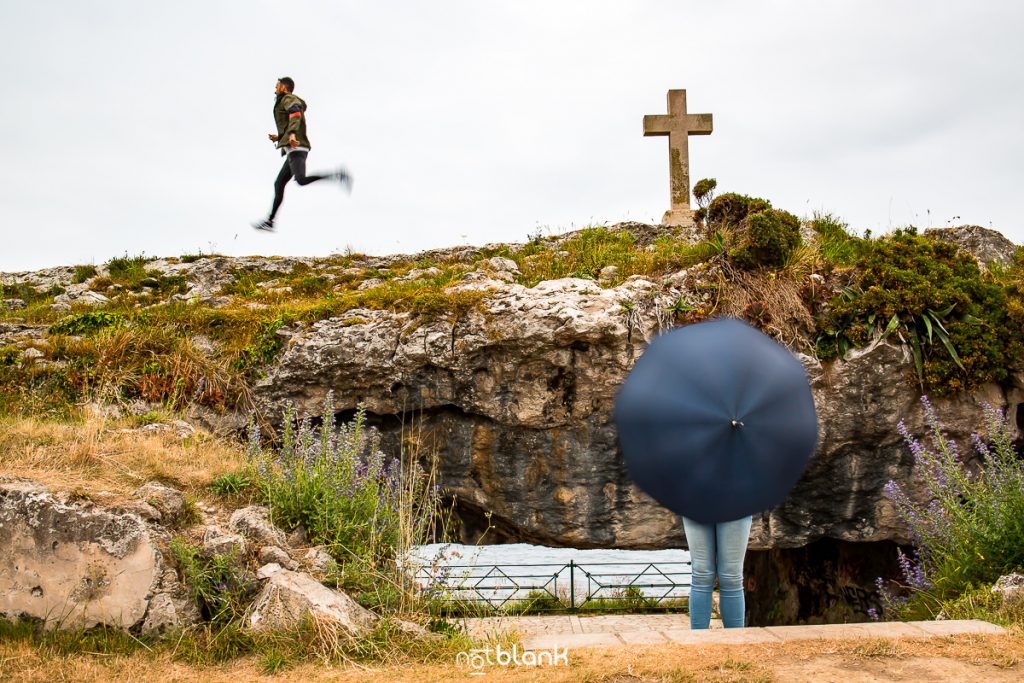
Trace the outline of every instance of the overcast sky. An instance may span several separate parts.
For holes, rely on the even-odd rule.
[[[667,139],[642,137],[642,115],[665,112],[667,89],[686,88],[691,113],[713,113],[714,134],[690,138],[692,178],[716,177],[720,190],[759,195],[803,217],[821,209],[840,216],[856,230],[971,223],[999,229],[1016,242],[1024,242],[1021,194],[1024,183],[1024,3],[1016,0],[701,0],[342,1],[227,1],[0,0],[0,65],[7,91],[0,121],[7,149],[0,167],[0,271],[24,270],[59,264],[100,263],[123,253],[167,256],[191,253],[322,255],[348,248],[373,255],[452,245],[524,240],[530,234],[629,220],[657,222],[669,205]],[[267,213],[281,160],[270,142],[274,82],[288,74],[309,106],[310,171],[346,165],[356,180],[350,197],[335,184],[289,185],[275,234],[256,233],[248,224]]]

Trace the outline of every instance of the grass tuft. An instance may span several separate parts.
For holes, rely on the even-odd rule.
[[[85,282],[96,276],[97,270],[94,265],[79,265],[74,267],[74,273],[72,279],[72,284],[80,284]]]

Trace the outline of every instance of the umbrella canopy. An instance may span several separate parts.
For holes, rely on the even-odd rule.
[[[792,353],[766,335],[737,319],[723,319],[677,328],[654,339],[637,362],[616,397],[614,417],[629,474],[640,487],[669,510],[702,523],[726,522],[759,512],[781,503],[800,477],[817,444],[817,422],[812,393],[803,366]]]

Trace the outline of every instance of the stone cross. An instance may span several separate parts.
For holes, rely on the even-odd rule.
[[[688,150],[688,137],[695,134],[706,135],[712,133],[712,114],[688,114],[686,104],[686,90],[668,90],[668,115],[645,115],[643,120],[644,136],[669,136],[670,164],[671,208],[662,219],[662,223],[676,225],[693,223],[693,212],[690,207],[690,180]]]

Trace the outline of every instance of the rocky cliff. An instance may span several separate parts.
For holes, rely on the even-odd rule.
[[[250,259],[206,258],[190,263],[163,260],[148,264],[154,272],[182,283],[174,297],[186,305],[219,308],[232,305],[233,285],[247,270],[286,274],[301,269],[334,279],[336,290],[372,292],[383,283],[374,276],[404,262],[423,266],[404,270],[403,280],[432,277],[428,261],[462,264],[459,276],[445,286],[446,297],[466,295],[471,304],[447,313],[355,306],[316,321],[284,323],[275,328],[274,339],[281,347],[252,386],[253,407],[271,424],[293,403],[300,413],[317,414],[328,392],[333,392],[339,420],[349,417],[361,403],[393,452],[413,436],[426,453],[436,453],[441,483],[454,497],[464,539],[472,541],[488,529],[486,539],[584,547],[663,548],[686,544],[678,518],[649,499],[628,480],[610,417],[616,391],[651,338],[679,321],[677,313],[714,309],[724,273],[712,263],[699,263],[673,272],[625,276],[604,268],[598,278],[564,277],[525,284],[520,265],[490,247],[482,250],[460,249],[403,257],[349,259],[344,268],[310,259]],[[787,549],[831,558],[833,573],[850,573],[849,585],[861,590],[881,569],[876,560],[849,571],[856,552],[843,544],[876,544],[891,555],[892,544],[909,540],[882,488],[892,478],[913,490],[912,457],[897,433],[896,422],[904,419],[912,432],[924,432],[908,347],[886,341],[850,352],[844,359],[823,365],[812,354],[803,313],[768,330],[795,347],[811,379],[820,425],[820,444],[805,474],[784,504],[755,517],[750,549],[768,553],[751,563],[764,584],[795,574]],[[934,401],[953,439],[966,443],[970,433],[981,430],[981,404],[1007,409],[1014,430],[1024,394],[1024,373],[1016,368],[1007,381]],[[87,283],[71,285],[71,268],[4,276],[4,283],[66,289],[50,306],[62,308],[104,305]],[[1008,262],[1014,246],[989,230],[945,231],[937,238],[962,242],[983,260]],[[47,336],[39,326],[6,324],[0,343],[24,344]],[[240,427],[246,416],[194,407],[192,418],[223,428]],[[665,236],[656,226],[626,225],[640,249]],[[772,594],[763,609],[789,601],[789,618],[795,618],[794,598]],[[290,289],[266,277],[254,286],[270,293]],[[837,594],[834,600],[849,603],[861,598]],[[675,234],[672,239],[695,242],[693,235]]]
[[[669,324],[662,312],[681,298],[696,307],[704,302],[686,283],[701,275],[683,271],[660,283],[639,277],[607,290],[588,280],[562,279],[527,288],[501,279],[503,265],[466,287],[490,287],[482,306],[455,320],[411,321],[409,315],[356,309],[343,316],[288,333],[287,350],[254,389],[258,404],[266,414],[278,416],[290,402],[302,413],[315,414],[328,391],[333,391],[338,409],[352,411],[360,402],[397,449],[402,426],[416,425],[438,454],[443,484],[457,496],[460,513],[469,530],[478,530],[487,511],[497,537],[546,544],[591,547],[658,548],[683,545],[680,521],[633,486],[626,475],[610,417],[615,393],[649,340]],[[890,479],[909,483],[913,462],[895,427],[903,418],[913,432],[923,432],[918,390],[907,378],[914,366],[908,349],[883,342],[875,347],[851,352],[845,360],[824,367],[810,356],[801,356],[811,378],[820,424],[820,443],[807,471],[784,504],[757,517],[750,545],[756,549],[800,547],[821,538],[858,542],[908,539],[882,489]],[[935,401],[954,438],[966,443],[971,433],[982,429],[981,407],[984,402],[1006,409],[1015,420],[1024,377],[1017,373],[1011,386],[988,385],[972,393]]]
[[[110,267],[101,267],[82,282],[74,285],[75,267],[1,276],[2,284],[60,292],[48,307],[57,311],[95,309],[116,296],[131,297],[142,310],[174,302],[197,309],[231,307],[239,280],[254,272],[265,275],[255,286],[262,294],[292,290],[275,279],[294,271],[333,279],[357,290],[373,292],[396,264],[459,263],[463,272],[445,287],[445,296],[477,295],[457,313],[433,314],[390,308],[351,308],[313,323],[296,322],[274,328],[281,348],[252,387],[255,408],[273,423],[292,402],[300,413],[317,414],[327,392],[333,392],[340,417],[350,414],[360,402],[397,450],[401,431],[414,425],[438,456],[443,485],[455,494],[468,539],[489,512],[494,537],[560,545],[636,548],[674,547],[684,542],[679,521],[636,489],[626,477],[610,416],[615,393],[651,337],[679,322],[670,312],[711,310],[723,273],[708,262],[667,274],[618,277],[606,267],[597,279],[564,277],[526,286],[515,260],[486,256],[501,247],[514,254],[526,245],[489,245],[483,248],[438,250],[413,256],[357,257],[342,268],[330,260],[208,257],[149,261],[148,279],[178,283],[164,298],[144,280],[136,293],[110,284],[102,294],[93,283],[109,280]],[[918,433],[923,425],[915,403],[921,391],[906,379],[914,369],[907,347],[884,343],[851,352],[844,360],[823,365],[811,355],[799,354],[811,378],[820,422],[821,443],[806,473],[786,503],[756,519],[753,548],[800,547],[822,537],[855,542],[907,539],[881,489],[888,480],[908,481],[912,461],[895,430],[900,418]],[[1024,376],[1018,372],[1007,382],[935,402],[958,441],[980,429],[980,406],[984,401],[1007,410],[1015,428]],[[933,232],[938,239],[958,242],[984,262],[1008,263],[1015,247],[996,232],[970,226]],[[5,323],[0,330],[0,344],[20,344],[31,357],[44,355],[47,326]],[[667,233],[660,227],[625,223],[637,249],[649,249]],[[245,414],[194,408],[192,416],[228,429],[244,424]],[[411,268],[396,280],[427,278],[438,268]],[[685,232],[670,237],[685,244],[697,242],[697,235]],[[574,235],[553,238],[553,250]],[[207,353],[217,355],[216,344],[204,340]],[[799,352],[810,348],[785,339]],[[266,303],[244,303],[249,308],[267,307]]]

